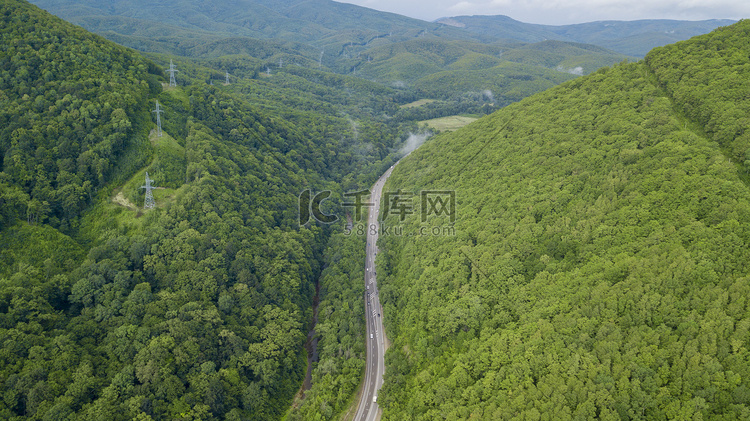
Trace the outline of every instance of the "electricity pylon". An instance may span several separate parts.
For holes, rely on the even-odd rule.
[[[180,72],[174,66],[174,65],[171,59],[170,60],[170,67],[166,70],[168,71],[170,75],[170,79],[169,86],[176,86],[176,82],[174,74],[176,72]]]
[[[151,112],[156,112],[157,124],[157,133],[158,137],[162,136],[161,124],[160,115],[163,111],[164,110],[161,110],[157,99],[156,102],[156,109]]]
[[[144,204],[144,209],[151,209],[155,208],[155,201],[152,192],[153,187],[151,183],[155,180],[150,179],[148,174],[146,171],[145,182],[146,184],[140,188],[146,189]]]

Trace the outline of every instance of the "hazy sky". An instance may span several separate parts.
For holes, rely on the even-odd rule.
[[[718,18],[737,19],[750,17],[750,1],[743,0],[564,0],[372,0],[335,0],[337,1],[351,3],[383,11],[391,12],[429,21],[442,17],[465,15],[506,15],[518,20],[529,23],[560,24],[576,23],[601,20],[668,19],[700,20]]]

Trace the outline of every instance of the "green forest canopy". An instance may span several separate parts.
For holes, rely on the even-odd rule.
[[[0,406],[0,419],[277,419],[289,409],[305,369],[304,338],[311,318],[313,297],[323,262],[331,262],[321,281],[321,308],[338,308],[346,300],[354,312],[323,313],[320,360],[327,368],[315,372],[316,378],[344,369],[334,383],[322,378],[315,384],[331,413],[340,411],[359,382],[363,354],[354,301],[358,297],[353,280],[362,277],[350,263],[343,276],[332,251],[323,257],[330,230],[311,224],[299,226],[299,193],[304,189],[334,191],[333,209],[343,189],[364,185],[396,159],[397,143],[414,125],[403,119],[387,124],[385,114],[397,112],[392,89],[348,77],[301,69],[261,76],[262,60],[227,56],[203,62],[177,59],[179,87],[162,88],[168,56],[143,56],[69,24],[22,1],[10,0],[0,5],[0,151],[4,157],[0,179],[0,263],[0,380],[4,391]],[[144,213],[111,202],[116,191],[140,208],[144,170],[156,177],[158,208]],[[162,104],[164,138],[151,134],[154,100]],[[324,330],[330,319],[354,323],[351,331]],[[356,256],[356,243],[337,241],[330,246]],[[223,86],[218,68],[232,70],[232,85]]]
[[[419,213],[389,216],[386,225],[403,229],[403,236],[384,236],[378,263],[385,321],[393,345],[386,356],[386,381],[378,401],[384,408],[384,420],[481,419],[745,419],[750,417],[750,272],[750,195],[747,172],[750,59],[750,22],[744,21],[703,36],[652,51],[643,62],[604,69],[535,95],[453,133],[435,137],[398,164],[385,189],[415,193],[430,189],[456,192],[456,224],[445,214],[421,222]],[[434,235],[417,235],[420,227],[451,227]]]
[[[268,69],[282,46],[256,46],[232,39],[243,47],[264,49],[264,57],[222,56],[199,61],[177,57],[180,87],[162,89],[168,56],[138,54],[57,19],[23,1],[9,0],[0,5],[0,169],[0,381],[5,387],[0,412],[3,419],[277,419],[287,411],[304,375],[304,335],[308,327],[317,279],[320,290],[319,352],[309,398],[289,414],[290,419],[332,419],[350,403],[363,368],[361,239],[330,233],[337,229],[298,224],[298,195],[303,189],[332,190],[334,206],[343,191],[363,188],[398,157],[398,144],[421,118],[484,108],[484,93],[434,92],[445,99],[417,109],[399,110],[398,105],[418,99],[419,92],[392,89],[361,79],[298,66]],[[434,415],[407,398],[415,389],[420,397],[435,393],[425,372],[406,389],[413,368],[432,360],[452,369],[455,356],[471,366],[472,355],[492,343],[469,342],[487,327],[493,338],[530,319],[526,311],[540,291],[520,288],[510,303],[487,285],[491,268],[502,273],[503,287],[531,285],[540,276],[563,282],[607,265],[608,283],[653,271],[609,255],[586,267],[585,226],[568,235],[569,222],[557,223],[556,215],[580,215],[593,195],[587,189],[608,156],[624,168],[598,186],[612,184],[611,200],[623,193],[647,196],[621,212],[640,215],[655,199],[647,195],[660,179],[644,184],[628,170],[660,168],[662,157],[703,155],[683,171],[702,182],[691,217],[708,228],[692,225],[684,244],[702,238],[717,249],[690,267],[692,248],[683,260],[710,298],[726,291],[726,320],[736,320],[737,343],[703,338],[703,325],[678,326],[675,344],[691,335],[702,340],[700,352],[715,359],[693,384],[717,383],[717,390],[697,389],[695,407],[732,415],[742,414],[747,375],[734,362],[744,358],[742,304],[731,297],[747,295],[740,277],[732,286],[711,284],[712,274],[735,273],[744,258],[743,197],[724,155],[746,172],[745,123],[721,124],[748,114],[741,97],[704,89],[701,97],[689,94],[711,77],[741,88],[747,60],[732,51],[745,34],[726,30],[690,55],[669,48],[648,57],[648,65],[623,66],[543,95],[565,98],[595,84],[610,87],[611,94],[590,93],[591,104],[560,112],[559,127],[568,127],[567,138],[535,132],[544,125],[533,117],[502,129],[521,137],[517,148],[493,156],[550,153],[527,161],[543,168],[512,168],[519,174],[568,177],[554,182],[568,187],[552,201],[535,201],[550,186],[536,185],[518,205],[533,208],[533,224],[518,206],[487,229],[460,231],[458,236],[477,250],[462,248],[451,270],[465,270],[466,286],[457,277],[436,294],[461,294],[460,303],[438,301],[448,313],[433,313],[427,328],[415,322],[412,332],[431,332],[418,340],[400,332],[397,321],[389,322],[402,346],[389,354],[389,378],[383,401],[394,415],[406,404],[415,416]],[[601,108],[608,107],[604,136],[621,131],[613,122],[633,119],[625,138],[615,137],[612,156],[584,148],[591,165],[580,165],[580,133],[599,125]],[[144,171],[158,175],[159,208],[144,214],[110,202],[115,191],[142,204],[141,178]],[[544,74],[513,86],[503,76],[494,81],[511,102],[570,76],[560,73]],[[661,355],[640,311],[614,327],[639,327],[650,354],[625,355],[627,363]],[[450,66],[477,81],[483,77],[477,67],[498,65],[492,58],[469,54]],[[467,180],[467,197],[458,201],[489,213],[492,200]],[[447,400],[454,384],[474,390],[464,376],[459,383],[440,384],[439,401],[461,415],[469,406]],[[165,108],[163,141],[150,134],[154,99]],[[411,317],[420,313],[397,312],[398,275],[386,289],[394,317]],[[653,391],[646,363],[633,393],[646,396]],[[694,78],[698,54],[708,55],[715,73]],[[635,254],[634,244],[645,234],[632,227],[620,252]],[[492,134],[504,123],[503,113],[474,126]],[[591,341],[575,336],[582,357],[591,358]],[[507,225],[514,217],[530,230],[514,234]],[[504,74],[517,77],[529,67],[512,63]],[[514,248],[515,238],[537,238],[521,251]],[[437,241],[419,257],[447,251]],[[399,274],[398,247],[386,261]],[[668,149],[695,139],[699,149]],[[593,339],[596,321],[579,328]],[[593,220],[612,210],[603,201]],[[696,304],[697,324],[709,304]],[[557,230],[539,234],[539,225],[554,224]],[[589,319],[608,308],[585,308]],[[648,247],[663,244],[648,231]],[[220,86],[226,70],[231,72],[232,84]],[[424,164],[424,175],[429,173],[441,160]],[[521,59],[550,60],[548,55],[534,54]],[[488,309],[503,309],[487,323]],[[471,129],[456,136],[482,137]],[[496,243],[501,227],[508,243]],[[456,76],[446,72],[435,77],[448,81]],[[540,320],[561,309],[540,311]],[[697,293],[690,300],[709,303]]]

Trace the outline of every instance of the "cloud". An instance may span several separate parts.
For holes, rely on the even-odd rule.
[[[451,6],[446,9],[447,10],[454,13],[458,13],[460,14],[469,12],[472,9],[477,6],[472,3],[467,1],[461,1]]]
[[[572,68],[565,68],[562,66],[557,66],[556,70],[562,72],[566,72],[575,75],[583,75],[583,67],[579,66]]]

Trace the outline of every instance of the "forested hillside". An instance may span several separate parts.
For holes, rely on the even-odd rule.
[[[410,234],[422,225],[432,236],[381,235],[385,251],[378,255],[386,322],[394,341],[387,358],[387,383],[378,401],[387,419],[504,418],[550,414],[564,418],[749,418],[748,316],[749,167],[747,22],[681,44],[656,50],[639,64],[622,64],[573,81],[576,75],[629,58],[597,47],[567,42],[517,43],[331,1],[245,0],[224,5],[180,0],[165,2],[39,1],[118,42],[149,52],[141,54],[78,28],[22,0],[5,0],[0,6],[0,410],[0,419],[83,420],[219,420],[336,419],[353,402],[364,368],[363,238],[345,232],[344,192],[362,191],[401,156],[403,140],[420,130],[415,121],[448,115],[484,114],[566,81],[570,81],[486,118],[453,135],[437,137],[405,160],[394,175],[389,189],[456,191],[458,207],[455,224],[445,214],[421,223],[405,212],[386,221]],[[331,191],[323,212],[340,217],[335,225],[300,220],[303,192]],[[315,357],[311,366],[312,389],[301,390],[306,366],[305,337],[314,322],[313,307],[318,302]],[[155,181],[156,209],[143,210],[145,173]],[[172,61],[179,69],[176,88],[168,85],[164,70]],[[163,136],[156,133],[155,101],[160,104]]]
[[[17,216],[41,223],[48,221],[54,226],[69,226],[91,200],[92,195],[110,175],[113,165],[129,146],[127,139],[133,136],[133,127],[143,115],[149,90],[159,88],[153,73],[160,71],[132,51],[111,43],[104,43],[102,38],[15,2],[3,4],[0,25],[0,151],[3,157],[2,167],[4,200],[15,205],[2,207],[2,227]]]
[[[178,87],[167,87],[163,71],[171,57],[153,54],[147,57],[79,29],[21,0],[9,0],[0,5],[0,151],[3,157],[0,179],[0,382],[3,386],[0,414],[1,419],[201,419],[279,419],[288,409],[305,375],[305,336],[311,322],[316,283],[325,264],[322,300],[329,308],[351,299],[351,285],[345,285],[343,295],[325,293],[336,281],[360,274],[337,275],[338,259],[323,257],[330,230],[313,222],[299,226],[299,195],[304,189],[333,191],[327,212],[334,213],[343,189],[362,188],[394,161],[401,140],[414,125],[406,121],[388,123],[387,114],[395,113],[394,90],[362,80],[292,67],[266,74],[261,59],[224,57],[202,62],[176,58]],[[329,411],[340,411],[359,381],[362,335],[355,330],[350,333],[334,331],[320,335],[342,345],[321,351],[321,361],[331,360],[327,367],[336,370],[345,362],[332,359],[339,350],[347,350],[346,384],[319,383],[335,395],[325,397]],[[142,211],[144,175],[146,171],[155,180],[157,209]],[[159,100],[164,134],[157,137],[152,110]],[[226,70],[232,72],[229,86],[223,84]]]
[[[383,83],[422,89],[429,84],[433,89],[423,90],[426,95],[443,98],[488,90],[498,91],[497,96],[517,88],[509,97],[522,97],[552,85],[546,81],[568,78],[554,73],[587,74],[603,66],[635,58],[591,45],[558,42],[551,47],[548,42],[517,42],[518,37],[489,36],[447,26],[333,1],[267,0],[247,0],[215,6],[201,1],[172,0],[158,3],[139,1],[113,4],[101,0],[73,1],[34,0],[39,6],[118,43],[143,51],[176,54],[189,57],[204,58],[235,54],[247,55],[265,60],[270,68],[283,67],[283,63],[329,70]],[[421,79],[437,73],[466,81],[456,86],[441,82],[436,90],[434,80]],[[502,83],[497,80],[519,72],[527,73],[530,79],[511,78]],[[509,69],[511,62],[525,64],[522,68]],[[545,41],[542,36],[534,41]]]
[[[432,37],[424,37],[393,44],[378,45],[364,48],[351,63],[360,75],[366,78],[387,83],[398,81],[413,87],[425,96],[431,98],[447,98],[471,92],[491,91],[504,106],[516,101],[578,75],[587,74],[603,66],[610,65],[633,58],[590,45],[556,42],[546,42],[530,44],[510,43],[481,44],[462,41],[448,41]]]
[[[387,420],[485,419],[750,419],[750,218],[750,193],[747,176],[748,81],[750,77],[750,22],[743,22],[650,53],[645,61],[604,69],[525,99],[453,133],[432,138],[398,165],[384,190],[399,193],[385,222],[392,235],[381,234],[378,275],[388,336],[393,342],[386,356],[386,381],[378,399]],[[455,221],[446,213],[422,216],[419,191],[455,192]],[[415,194],[406,209],[402,194]]]
[[[182,0],[166,0],[157,4],[146,0],[113,3],[105,0],[34,0],[35,4],[65,19],[98,33],[115,33],[121,35],[125,45],[146,38],[191,45],[202,42],[193,35],[220,37],[244,37],[256,39],[277,39],[313,45],[320,49],[330,50],[328,54],[339,54],[341,46],[350,42],[361,43],[382,37],[392,36],[401,40],[415,37],[426,31],[448,39],[481,40],[481,36],[442,25],[344,3],[326,0],[307,1],[303,0],[241,0],[220,4],[204,1]]]

